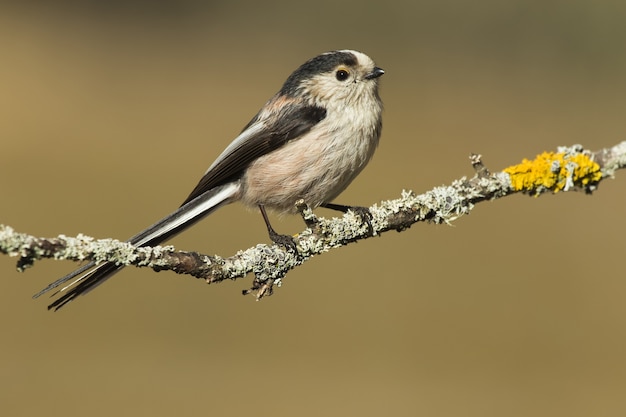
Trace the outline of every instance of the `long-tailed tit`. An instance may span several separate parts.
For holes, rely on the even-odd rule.
[[[221,206],[236,201],[260,208],[272,240],[285,244],[285,236],[275,233],[266,217],[265,207],[284,214],[296,212],[295,203],[301,199],[312,208],[323,206],[340,210],[348,207],[329,203],[345,189],[367,164],[377,147],[382,127],[382,103],[378,93],[378,78],[385,72],[364,54],[350,49],[325,53],[307,61],[290,75],[278,93],[271,98],[213,163],[181,206],[174,212],[128,240],[133,246],[152,246],[157,245],[192,225]],[[65,293],[48,307],[57,309],[104,281],[122,268],[110,262],[97,263],[91,262],[49,285],[34,297],[63,285],[58,292]]]

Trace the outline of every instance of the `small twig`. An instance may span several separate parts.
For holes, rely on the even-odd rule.
[[[489,176],[490,175],[489,171],[484,165],[482,161],[482,155],[478,154],[472,154],[474,153],[470,154],[470,161],[478,177],[485,178]]]

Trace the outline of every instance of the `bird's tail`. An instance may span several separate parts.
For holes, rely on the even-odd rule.
[[[128,242],[135,246],[152,246],[157,245],[189,227],[218,208],[233,201],[239,189],[239,183],[233,182],[212,189],[188,202],[166,217],[129,239]],[[124,267],[111,262],[105,262],[97,264],[93,261],[55,281],[32,297],[36,298],[47,292],[60,287],[53,295],[65,293],[47,307],[56,311],[77,297],[86,293],[102,283]]]

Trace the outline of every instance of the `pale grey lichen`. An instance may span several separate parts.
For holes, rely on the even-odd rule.
[[[479,186],[486,191],[489,196],[490,194],[492,199],[500,198],[508,194],[512,189],[511,176],[507,173],[501,171],[491,174],[491,180],[486,184],[483,183],[482,178],[479,182]]]
[[[563,153],[566,157],[570,157],[578,154],[583,153],[590,156],[590,152],[585,150],[583,146],[580,144],[573,144],[575,145],[567,146],[558,146],[557,149],[557,153]]]
[[[603,177],[613,177],[616,170],[626,167],[626,141],[624,141],[611,148],[606,149],[598,153],[599,154],[597,159],[601,159],[602,163],[601,165]]]

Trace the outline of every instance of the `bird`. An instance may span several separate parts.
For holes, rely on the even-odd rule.
[[[345,212],[354,207],[331,203],[354,179],[370,161],[378,145],[381,134],[383,105],[379,93],[379,79],[385,72],[366,54],[353,50],[335,50],[312,57],[290,74],[278,92],[268,100],[238,135],[212,163],[191,192],[177,210],[127,240],[130,244],[138,247],[158,245],[194,224],[224,205],[238,201],[249,207],[259,207],[272,241],[287,246],[293,242],[290,237],[276,233],[269,222],[266,209],[279,213],[296,213],[296,201],[303,200],[310,208],[325,207]],[[104,282],[123,267],[111,262],[97,262],[92,261],[50,284],[32,297],[36,298],[54,289],[53,296],[61,295],[47,307],[56,311]]]

